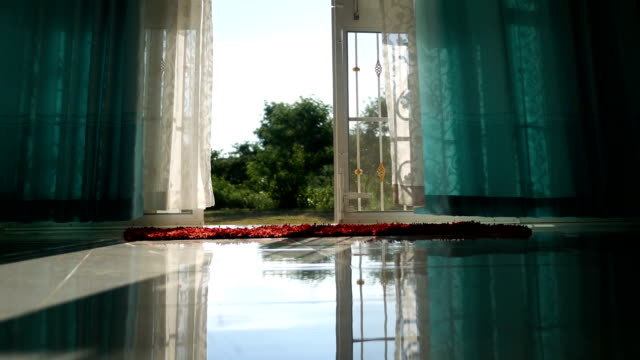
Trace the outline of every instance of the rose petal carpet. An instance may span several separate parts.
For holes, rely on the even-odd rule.
[[[433,224],[412,224],[384,223],[367,225],[363,224],[347,224],[325,225],[310,224],[296,225],[274,225],[251,227],[193,227],[159,228],[148,227],[140,228],[129,228],[125,230],[124,237],[126,241],[133,241],[199,239],[245,239],[268,238],[303,238],[314,237],[389,236],[422,236],[430,238],[527,238],[531,236],[532,232],[530,228],[522,225],[492,224],[484,224],[476,222],[457,222],[453,223]]]

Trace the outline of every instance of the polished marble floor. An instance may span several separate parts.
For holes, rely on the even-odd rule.
[[[0,359],[409,359],[640,359],[640,297],[637,293],[640,232],[595,228],[585,231],[575,228],[540,227],[530,240],[405,241],[397,239],[341,238],[292,241],[195,241],[108,243],[109,236],[101,233],[102,244],[7,261],[0,267]]]

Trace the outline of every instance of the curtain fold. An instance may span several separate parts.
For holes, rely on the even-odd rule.
[[[427,206],[422,211],[433,214],[500,216],[615,216],[639,214],[640,191],[636,185],[640,179],[628,166],[640,160],[638,137],[639,104],[633,99],[640,91],[637,64],[640,59],[636,44],[640,27],[638,3],[625,0],[610,4],[588,1],[581,2],[540,0],[417,0],[416,5],[416,45],[418,49],[420,104],[422,121]]]
[[[142,216],[142,123],[137,108],[137,66],[139,46],[139,9],[137,3],[123,0],[88,1],[80,0],[62,0],[48,1],[27,0],[0,4],[0,46],[4,55],[0,58],[0,174],[0,200],[2,204],[0,221],[54,220],[59,221],[124,220]]]
[[[386,101],[388,114],[391,145],[391,172],[395,203],[407,206],[417,206],[424,205],[424,166],[422,146],[422,127],[420,117],[420,106],[418,92],[418,78],[415,23],[413,0],[380,0],[380,7],[383,19],[383,35],[382,33]]]
[[[212,31],[211,0],[145,0],[144,5],[144,36],[142,69],[143,83],[141,102],[145,128],[144,177],[144,210],[150,212],[165,210],[202,209],[214,204],[210,175],[210,132],[212,80]]]

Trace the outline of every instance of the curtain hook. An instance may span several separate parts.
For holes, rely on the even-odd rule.
[[[354,20],[359,20],[359,0],[354,0]]]

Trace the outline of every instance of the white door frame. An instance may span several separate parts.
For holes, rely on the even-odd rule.
[[[348,92],[347,33],[351,31],[364,32],[380,32],[382,28],[382,19],[380,14],[378,1],[369,1],[347,0],[332,0],[332,29],[334,89],[334,102],[333,106],[334,116],[334,217],[336,223],[342,223],[349,217],[345,211],[344,195],[348,187],[348,130],[349,126],[348,119]]]

